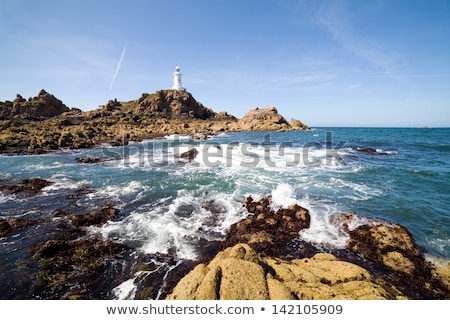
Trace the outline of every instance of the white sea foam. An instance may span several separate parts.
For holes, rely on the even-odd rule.
[[[112,292],[116,300],[134,300],[136,294],[137,286],[135,283],[136,278],[134,277],[132,278],[127,280],[123,282],[119,285],[112,289]]]
[[[272,190],[271,194],[272,198],[272,202],[271,204],[272,210],[276,211],[281,208],[286,208],[297,203],[295,190],[293,187],[286,183],[282,183],[277,186],[276,189]]]
[[[381,189],[368,186],[364,184],[347,181],[331,177],[330,182],[331,186],[339,188],[349,189],[351,192],[343,196],[354,201],[361,201],[370,199],[376,196],[379,196],[383,194],[383,192]]]
[[[339,211],[335,205],[329,201],[323,201],[320,199],[312,199],[307,195],[305,195],[299,199],[298,199],[294,188],[290,185],[285,183],[281,183],[271,192],[272,198],[272,209],[276,210],[282,207],[287,207],[294,204],[297,204],[309,210],[311,220],[310,227],[299,232],[300,237],[304,240],[312,243],[324,246],[329,246],[335,248],[344,248],[348,239],[348,235],[341,231],[339,227],[331,223],[331,216]]]
[[[86,197],[91,200],[100,199],[109,199],[115,201],[120,202],[120,197],[128,195],[136,194],[135,199],[136,200],[140,199],[144,193],[150,190],[150,187],[144,186],[141,182],[137,181],[130,181],[130,182],[118,185],[110,185],[99,188],[95,192],[87,194]]]
[[[230,195],[218,194],[208,198],[200,198],[191,192],[181,190],[176,198],[168,204],[161,204],[157,206],[146,205],[142,206],[123,220],[116,222],[109,222],[98,230],[105,237],[131,244],[147,253],[166,253],[175,250],[178,258],[187,259],[196,259],[198,254],[196,244],[199,237],[203,237],[212,240],[218,240],[218,236],[223,237],[227,228],[233,223],[241,219],[245,214],[240,203],[235,202]],[[219,209],[212,213],[208,207],[201,204],[211,202]]]
[[[57,174],[52,176],[52,177],[48,180],[52,182],[52,184],[42,189],[43,193],[45,194],[52,191],[56,191],[66,189],[70,190],[71,189],[78,189],[84,186],[86,186],[92,183],[92,181],[84,179],[80,180],[76,180],[68,178],[61,174]]]
[[[192,140],[192,137],[189,135],[171,134],[173,135],[167,135],[163,137],[163,139],[170,140],[176,140],[174,141],[181,140]]]
[[[75,164],[71,165],[63,162],[56,161],[50,164],[45,163],[33,164],[27,165],[25,170],[28,171],[33,172],[43,170],[49,170],[61,168],[71,166],[77,165]]]

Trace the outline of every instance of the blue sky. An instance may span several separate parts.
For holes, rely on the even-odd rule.
[[[98,1],[44,0],[38,1],[2,0],[0,11],[0,101],[12,100],[18,92],[26,98],[36,95],[42,87],[71,107],[92,110],[114,98],[123,101],[135,99],[145,92],[151,93],[172,86],[172,74],[176,65],[181,67],[183,84],[196,99],[216,111],[226,111],[240,118],[251,108],[274,105],[285,118],[297,118],[312,126],[450,126],[450,0],[398,0],[376,1],[344,0],[286,0],[272,1],[230,0]]]

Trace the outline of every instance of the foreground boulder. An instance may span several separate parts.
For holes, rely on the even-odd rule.
[[[300,259],[289,261],[273,258],[262,258],[246,244],[237,244],[218,253],[214,259],[207,264],[199,264],[179,282],[167,299],[172,300],[247,300],[262,300],[323,299],[389,299],[396,298],[381,286],[373,281],[372,277],[365,269],[353,264],[339,260],[330,254],[318,254],[310,259]]]

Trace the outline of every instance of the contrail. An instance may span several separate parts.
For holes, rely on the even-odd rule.
[[[125,53],[128,45],[128,43],[126,43],[123,49],[118,63],[114,74],[110,83],[110,87],[109,88],[111,92],[112,88],[112,87],[115,80],[117,76],[124,58]]]

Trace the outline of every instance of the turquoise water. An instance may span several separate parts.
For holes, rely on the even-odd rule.
[[[104,147],[90,150],[63,151],[45,155],[27,156],[0,156],[0,182],[10,184],[26,178],[43,178],[55,182],[39,195],[30,197],[0,193],[0,215],[4,217],[17,216],[33,219],[40,218],[52,220],[57,209],[80,214],[112,203],[121,210],[119,218],[101,227],[91,227],[88,232],[128,244],[145,253],[175,252],[179,259],[199,259],[199,239],[222,240],[229,226],[247,214],[242,204],[246,196],[251,195],[255,198],[272,193],[275,206],[297,203],[309,209],[312,217],[311,228],[300,233],[300,237],[323,247],[343,247],[347,238],[330,220],[334,213],[355,211],[363,224],[365,217],[382,219],[405,226],[410,230],[419,245],[430,254],[450,259],[450,142],[450,128],[317,128],[310,131],[222,133],[205,141],[197,141],[185,136],[174,136],[132,144],[126,147]],[[0,239],[0,271],[5,272],[12,265],[9,261],[40,239],[45,238],[46,228],[37,226],[13,235]],[[77,164],[75,157],[108,157],[105,162],[94,164]],[[192,162],[180,157],[181,153],[194,147],[200,152]],[[358,148],[372,148],[377,152],[362,152]],[[88,187],[90,192],[79,194]]]

